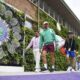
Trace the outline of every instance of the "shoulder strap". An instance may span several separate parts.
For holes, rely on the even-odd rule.
[[[71,43],[70,47],[72,47],[73,42],[73,38],[71,41]],[[69,39],[67,41],[69,46]]]

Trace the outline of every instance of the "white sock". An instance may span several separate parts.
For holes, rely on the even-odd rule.
[[[56,68],[54,67],[56,66],[52,65],[52,69]]]
[[[44,64],[44,68],[48,69],[47,68],[47,64]]]

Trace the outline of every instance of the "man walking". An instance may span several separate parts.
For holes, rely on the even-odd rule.
[[[35,68],[35,72],[40,72],[40,55],[41,55],[39,51],[40,51],[39,48],[39,40],[40,42],[39,32],[37,31],[36,30],[35,35],[31,40],[31,41],[27,47],[26,49],[30,49],[28,48],[33,47],[33,51],[34,57],[36,63]]]
[[[50,52],[51,62],[51,66],[52,64],[51,70],[53,71],[55,67],[54,64],[55,64],[54,51],[54,41],[56,40],[55,33],[53,30],[54,29],[49,28],[49,24],[46,20],[43,24],[43,28],[44,28],[40,35],[40,50],[42,50],[42,58],[44,66],[43,71],[48,71],[47,60],[46,58],[47,52]]]
[[[76,41],[74,37],[74,33],[72,32],[68,32],[68,36],[65,43],[65,47],[64,45],[66,52],[66,56],[68,67],[67,71],[74,71],[75,69],[76,64],[75,66],[76,63],[75,62],[76,54]]]

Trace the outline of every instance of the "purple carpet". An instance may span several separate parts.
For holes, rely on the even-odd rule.
[[[23,75],[21,76],[22,75],[12,76],[0,76],[0,80],[80,80],[80,73],[78,72],[74,72],[76,73],[72,72],[70,73],[66,73],[62,74],[64,73],[60,74],[48,74],[34,75]]]

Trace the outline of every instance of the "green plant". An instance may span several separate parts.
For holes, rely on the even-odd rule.
[[[24,29],[23,25],[25,20],[24,15],[24,13],[20,11],[17,11],[12,8],[8,6],[4,3],[1,3],[0,1],[0,16],[3,21],[4,19],[7,25],[8,23],[9,33],[8,31],[9,35],[9,39],[6,43],[5,41],[2,45],[0,45],[2,47],[3,51],[6,56],[2,57],[0,60],[0,65],[3,65],[1,64],[5,65],[22,66],[23,64],[23,47],[24,33]],[[16,28],[17,27],[19,28]]]

